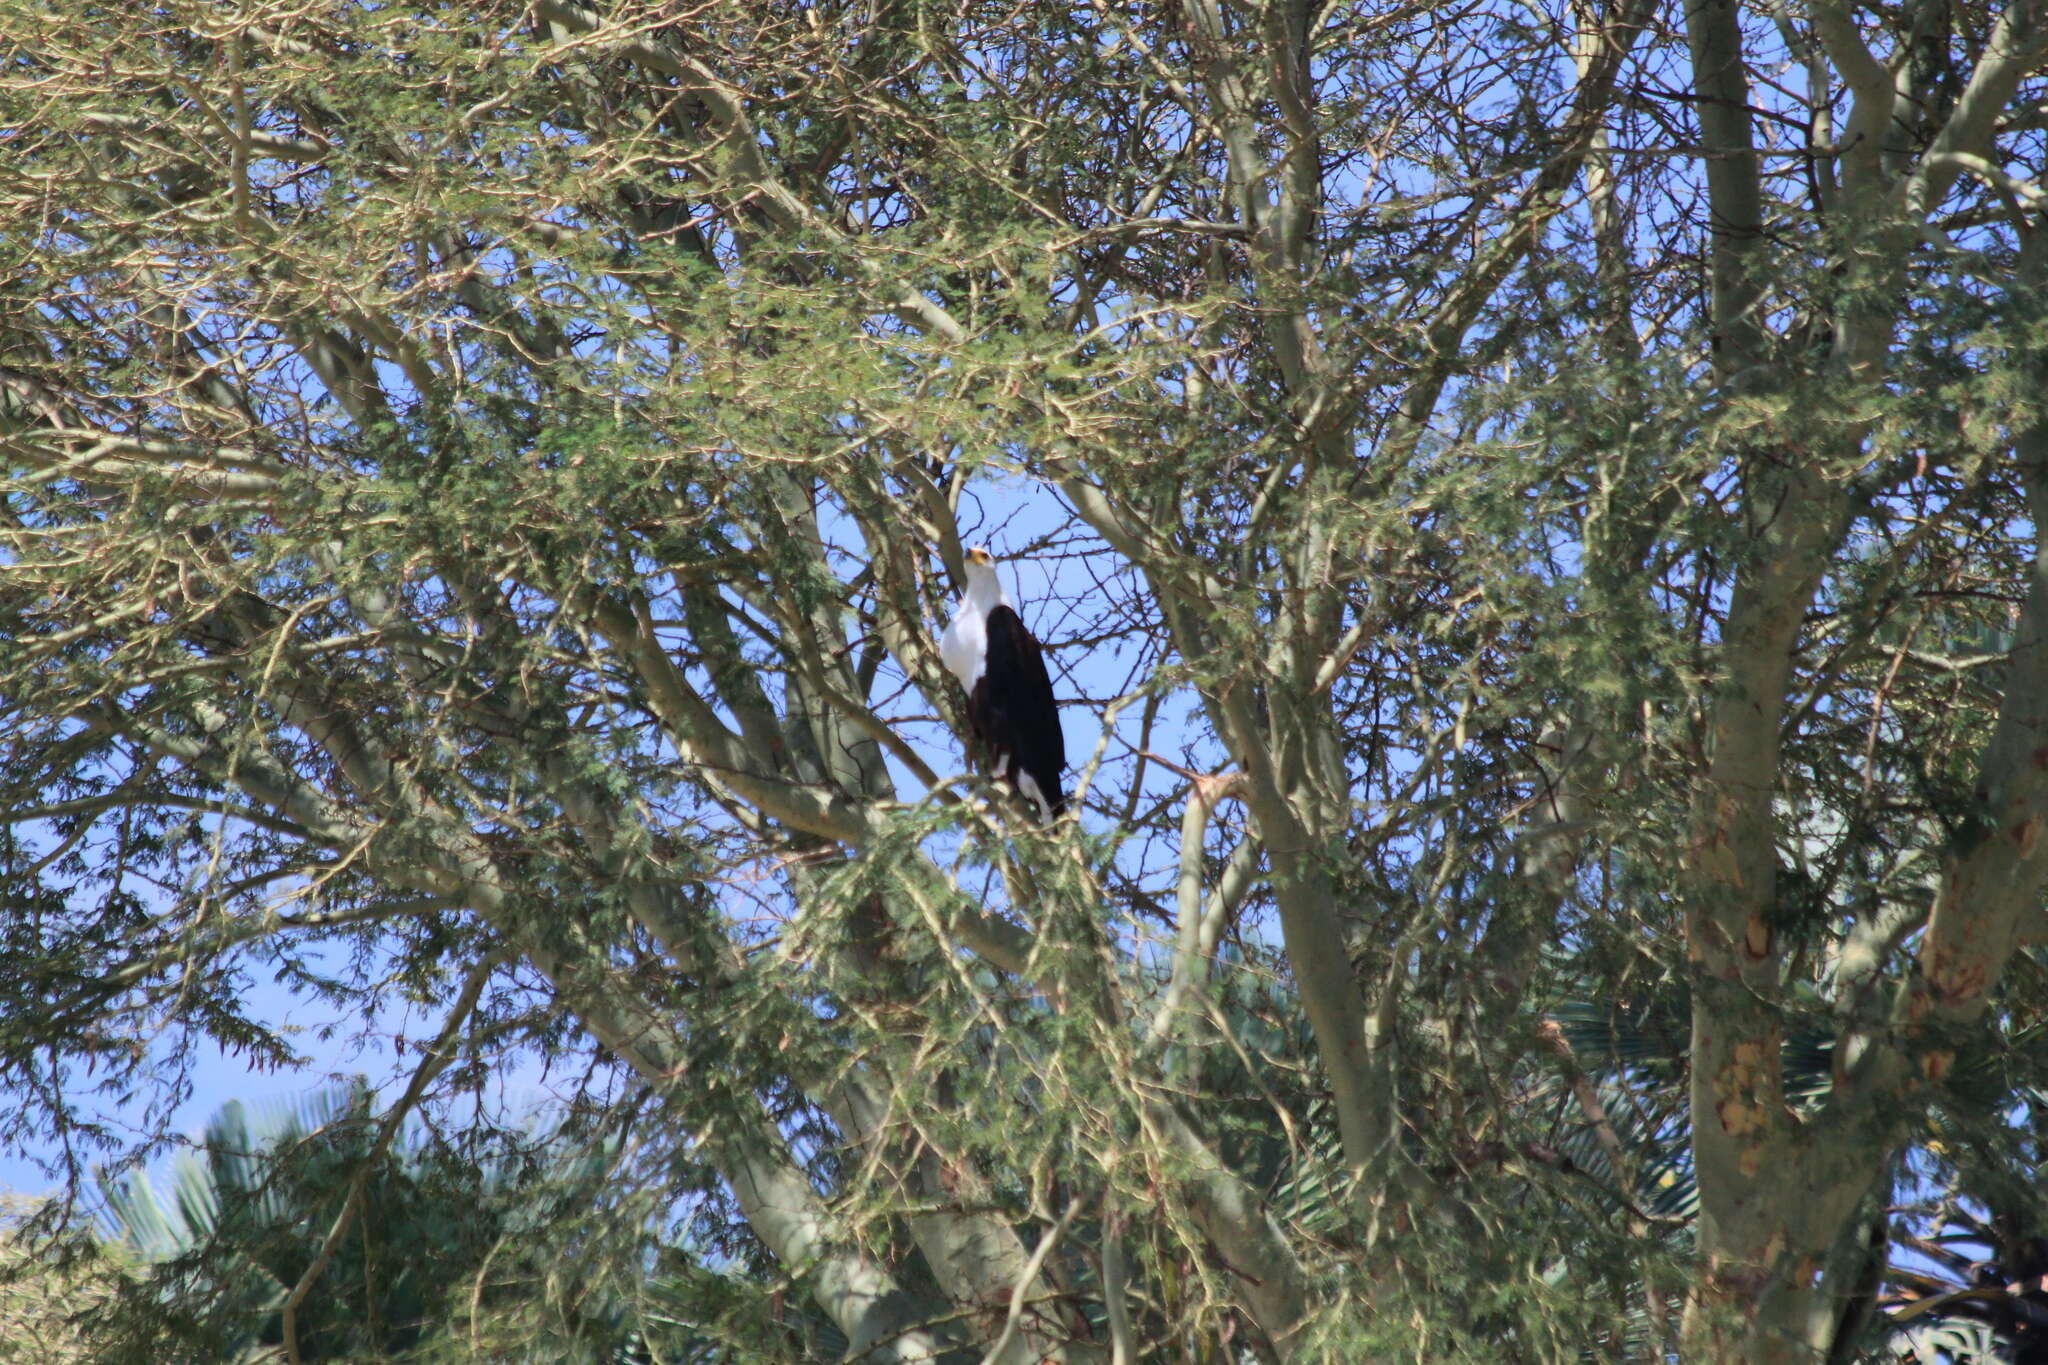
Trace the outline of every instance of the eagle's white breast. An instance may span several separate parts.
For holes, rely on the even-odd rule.
[[[987,616],[994,608],[1005,603],[1007,598],[991,564],[971,561],[966,566],[967,588],[940,640],[941,657],[945,667],[956,675],[970,695],[985,671],[987,647]]]

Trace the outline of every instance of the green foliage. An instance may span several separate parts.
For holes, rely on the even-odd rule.
[[[563,1264],[559,1220],[569,1209],[588,1209],[608,1163],[558,1139],[454,1150],[416,1130],[380,1149],[370,1095],[359,1086],[314,1092],[293,1106],[271,1106],[252,1121],[246,1106],[231,1101],[207,1126],[200,1149],[178,1157],[168,1191],[158,1192],[143,1172],[102,1186],[109,1236],[144,1263],[116,1315],[99,1329],[118,1341],[149,1340],[159,1359],[233,1360],[262,1358],[284,1344],[283,1308],[303,1283],[308,1289],[296,1307],[293,1342],[301,1360],[439,1359],[454,1349],[443,1336],[509,1342],[501,1320],[509,1304],[522,1324],[518,1358],[607,1361],[623,1351],[630,1332],[620,1305]],[[331,1234],[347,1208],[341,1237]]]
[[[61,1255],[65,1249],[59,1239],[35,1227],[36,1216],[46,1211],[39,1201],[11,1195],[0,1199],[0,1298],[0,1361],[10,1365],[74,1365],[92,1358],[80,1321],[101,1305],[128,1267],[116,1258],[94,1265]]]

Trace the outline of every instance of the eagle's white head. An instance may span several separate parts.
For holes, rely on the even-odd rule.
[[[964,563],[966,586],[964,601],[972,603],[979,612],[984,614],[1007,600],[996,573],[996,560],[985,548],[977,546],[966,551]]]

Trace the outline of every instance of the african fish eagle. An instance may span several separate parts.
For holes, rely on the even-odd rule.
[[[939,643],[942,661],[960,680],[968,695],[968,719],[975,738],[992,755],[992,773],[1024,795],[1048,819],[1062,814],[1066,803],[1059,779],[1065,764],[1063,736],[1051,685],[1039,643],[1024,626],[997,577],[992,555],[977,547],[966,554],[966,589]]]

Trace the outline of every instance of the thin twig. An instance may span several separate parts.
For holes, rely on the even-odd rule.
[[[1077,1196],[1070,1203],[1055,1225],[1044,1234],[1016,1282],[1011,1295],[1004,1330],[982,1360],[982,1365],[993,1365],[1003,1358],[1018,1330],[1028,1292],[1037,1279],[1046,1261],[1081,1207],[1082,1200]]]
[[[344,1203],[315,1256],[290,1293],[282,1307],[281,1326],[286,1357],[290,1365],[303,1365],[296,1338],[296,1313],[345,1237],[359,1208],[370,1170],[384,1155],[406,1115],[415,1106],[428,1085],[452,1059],[454,1037],[475,1006],[490,975],[506,960],[503,953],[492,953],[471,969],[456,1003],[445,1020],[438,1037],[417,1068],[403,1096],[385,1114],[373,1146],[357,1166]]]

